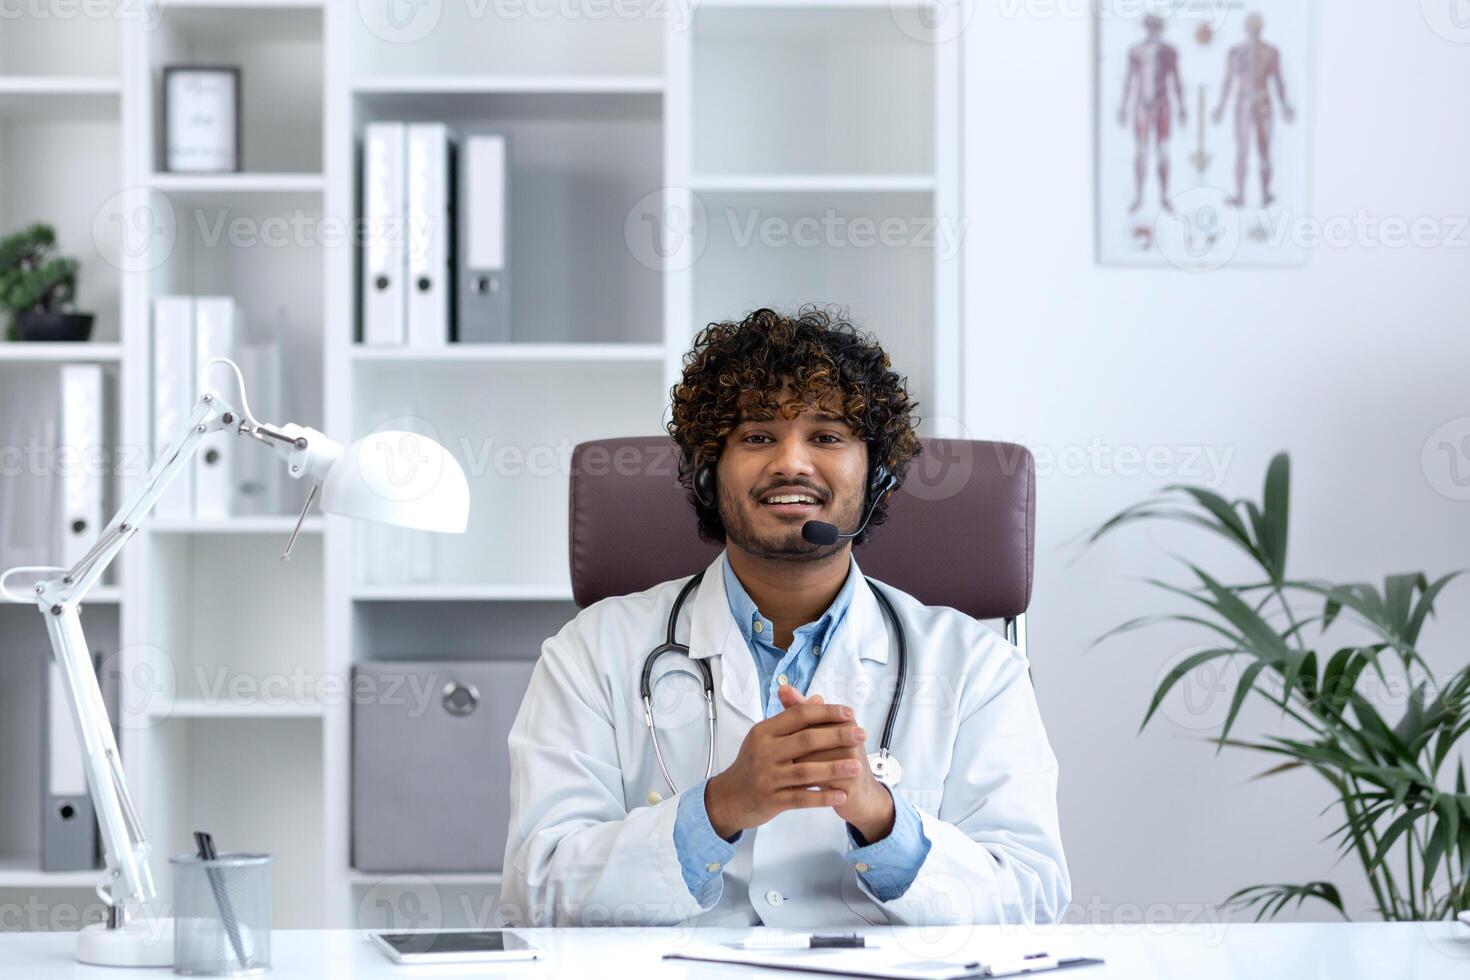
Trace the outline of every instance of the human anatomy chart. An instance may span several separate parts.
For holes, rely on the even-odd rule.
[[[1103,6],[1098,15],[1098,252],[1101,263],[1177,267],[1202,271],[1233,265],[1290,265],[1303,263],[1306,252],[1293,228],[1306,217],[1307,134],[1303,108],[1307,72],[1308,12],[1306,0],[1163,0],[1131,5],[1133,15]]]

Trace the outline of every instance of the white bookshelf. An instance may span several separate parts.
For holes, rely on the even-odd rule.
[[[489,923],[499,872],[372,874],[351,867],[351,704],[317,689],[350,680],[355,663],[400,659],[534,659],[541,641],[575,613],[567,571],[567,453],[581,439],[661,432],[682,356],[698,327],[757,307],[838,302],[881,338],[918,391],[926,434],[950,434],[961,415],[959,254],[928,246],[794,245],[742,235],[743,222],[876,221],[959,222],[959,66],[955,45],[919,42],[901,30],[893,12],[927,0],[706,0],[642,19],[497,19],[495,9],[444,3],[427,35],[397,36],[349,0],[168,0],[151,30],[138,23],[28,24],[0,35],[0,169],[57,222],[70,252],[99,254],[90,237],[99,203],[126,187],[173,222],[173,236],[140,267],[98,260],[83,268],[84,305],[99,310],[97,342],[81,348],[0,344],[0,378],[80,359],[104,363],[118,380],[121,443],[148,444],[151,303],[165,293],[235,295],[247,321],[279,323],[297,401],[290,416],[346,442],[383,423],[422,428],[457,454],[471,481],[470,532],[434,538],[313,514],[288,564],[278,561],[304,488],[289,486],[282,514],[222,520],[154,520],[123,555],[116,581],[93,595],[87,625],[117,639],[126,672],[150,667],[170,682],[122,730],[124,758],[167,891],[167,855],[188,848],[190,831],[209,828],[223,845],[275,853],[276,926],[377,925],[406,904],[440,909],[442,925]],[[310,225],[356,218],[361,129],[381,118],[493,125],[512,134],[512,340],[429,350],[362,346],[355,250],[308,239],[271,247],[210,239],[217,214],[257,225],[286,215]],[[171,174],[161,168],[161,66],[180,62],[239,64],[243,72],[243,171],[224,175]],[[697,217],[696,233],[675,253],[654,258],[626,236],[630,219],[673,206]],[[90,875],[42,876],[0,827],[0,903],[32,891],[92,884]],[[417,548],[412,568],[384,567],[372,557]],[[0,188],[0,216],[13,225],[21,198]],[[282,681],[290,694],[261,693],[266,681]]]

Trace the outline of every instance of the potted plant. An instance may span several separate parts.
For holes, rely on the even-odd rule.
[[[41,341],[85,341],[90,338],[94,315],[69,310],[75,296],[77,260],[56,254],[56,231],[49,225],[36,224],[0,240],[0,308],[11,313],[6,339]]]
[[[1441,919],[1470,908],[1470,795],[1456,745],[1470,728],[1470,665],[1438,678],[1419,651],[1420,634],[1440,593],[1460,571],[1431,580],[1419,572],[1387,575],[1380,589],[1373,584],[1289,578],[1287,574],[1289,459],[1281,453],[1268,464],[1262,500],[1229,500],[1205,488],[1176,485],[1115,515],[1091,533],[1087,544],[1124,526],[1151,521],[1180,521],[1209,531],[1245,554],[1260,574],[1245,584],[1228,584],[1187,560],[1194,581],[1187,586],[1151,581],[1183,603],[1184,611],[1130,619],[1096,641],[1161,622],[1183,623],[1208,634],[1208,647],[1174,664],[1154,690],[1140,732],[1176,683],[1206,663],[1237,658],[1242,669],[1214,743],[1269,754],[1276,762],[1257,778],[1295,770],[1312,771],[1331,785],[1340,822],[1327,837],[1336,839],[1342,856],[1352,853],[1369,883],[1378,915],[1385,920]],[[1330,881],[1260,884],[1240,889],[1226,899],[1226,907],[1256,908],[1256,919],[1274,916],[1291,901],[1322,900],[1348,919],[1339,890]],[[1243,702],[1252,696],[1279,707],[1285,732],[1253,738],[1230,737]],[[1390,673],[1403,685],[1397,718],[1384,716],[1389,706],[1369,696],[1368,687],[1391,688]],[[1346,614],[1366,627],[1358,639],[1326,639],[1327,632]]]

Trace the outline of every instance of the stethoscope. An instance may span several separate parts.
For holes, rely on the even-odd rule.
[[[891,787],[897,785],[902,777],[902,766],[891,751],[893,733],[906,679],[907,652],[905,632],[889,599],[870,577],[868,583],[893,625],[897,641],[897,677],[882,733],[879,750],[869,755],[870,767],[876,779]],[[684,602],[703,577],[702,571],[690,579],[679,591],[668,618],[666,641],[648,654],[644,661],[640,683],[640,693],[644,708],[644,721],[651,737],[657,763],[673,795],[679,792],[663,757],[652,707],[652,673],[658,659],[669,652],[690,656],[689,646],[675,641],[675,627]],[[715,731],[716,713],[713,675],[706,659],[689,658],[700,668],[703,682],[709,744],[705,778],[713,774],[715,758]]]

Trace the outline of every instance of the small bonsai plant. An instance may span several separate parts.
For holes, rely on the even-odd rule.
[[[0,240],[0,308],[11,314],[6,333],[8,340],[29,339],[87,339],[93,316],[70,311],[75,296],[78,260],[56,254],[56,233],[51,226],[37,223]]]

